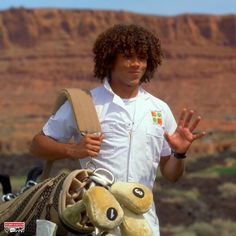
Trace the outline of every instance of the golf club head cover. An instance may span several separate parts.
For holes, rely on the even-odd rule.
[[[137,183],[115,182],[111,187],[111,192],[115,197],[122,207],[126,208],[133,212],[137,214],[141,214],[145,213],[150,209],[153,202],[153,195],[151,191],[145,186],[139,183],[138,183]]]
[[[93,172],[83,169],[73,171],[68,175],[63,183],[62,188],[60,194],[58,207],[59,215],[61,221],[63,225],[68,231],[76,233],[84,233],[88,234],[94,232],[94,226],[90,222],[86,215],[86,210],[82,200],[84,192],[89,188],[89,175]]]
[[[123,208],[124,214],[123,220],[120,226],[121,235],[124,236],[152,236],[152,232],[146,220],[143,215],[139,215],[125,208]]]
[[[119,226],[122,221],[123,216],[124,214],[122,209],[120,205],[113,195],[105,188],[100,186],[94,186],[86,191],[84,194],[83,199],[83,203],[85,206],[87,215],[93,225],[100,229],[108,231],[113,229]]]
[[[60,216],[60,218],[65,228],[66,228],[71,232],[78,233],[76,232],[83,233],[87,233],[85,234],[91,233],[93,232],[95,228],[94,227],[86,216],[86,211],[85,206],[82,201],[79,201],[73,205],[68,207],[64,210]]]

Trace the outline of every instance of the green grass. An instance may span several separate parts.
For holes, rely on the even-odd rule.
[[[11,179],[11,181],[13,192],[15,192],[19,191],[21,187],[25,184],[26,178],[25,176],[12,176]]]
[[[231,158],[230,158],[226,160],[224,164],[220,165],[215,165],[207,168],[200,171],[194,172],[187,174],[187,177],[191,178],[195,177],[210,178],[216,178],[225,175],[231,175],[235,176],[236,174],[236,161]]]
[[[26,179],[26,177],[24,176],[11,176],[11,179],[10,179],[12,187],[12,192],[14,193],[18,192],[25,183]],[[0,184],[0,196],[2,193],[2,187]]]
[[[230,167],[218,167],[212,168],[212,171],[219,173],[221,175],[225,175],[229,174],[232,175],[236,175],[236,162]]]

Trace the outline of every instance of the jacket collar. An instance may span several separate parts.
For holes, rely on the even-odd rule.
[[[135,126],[134,124],[134,129],[136,129],[136,128],[146,115],[150,113],[151,109],[152,111],[151,104],[148,102],[147,104],[147,100],[152,98],[151,97],[150,94],[143,89],[140,85],[137,97],[136,106],[136,112],[134,120]],[[109,96],[112,102],[125,110],[126,110],[125,105],[123,101],[119,96],[114,93],[107,79],[105,79],[104,82],[104,88]],[[141,108],[143,109],[138,109]]]
[[[105,89],[113,96],[113,102],[117,103],[118,102],[119,104],[121,100],[123,104],[123,102],[122,99],[117,95],[114,93],[107,79],[108,78],[105,78],[104,83],[104,85],[103,83]],[[146,91],[141,87],[143,86],[139,86],[139,89],[137,97],[145,100],[149,99],[150,97]]]

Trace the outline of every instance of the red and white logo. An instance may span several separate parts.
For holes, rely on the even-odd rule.
[[[4,222],[4,231],[7,233],[24,233],[25,229],[25,222]]]

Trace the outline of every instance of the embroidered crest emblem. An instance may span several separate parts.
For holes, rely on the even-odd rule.
[[[153,123],[158,125],[162,125],[163,123],[162,113],[158,111],[151,111],[152,119],[153,119]]]

